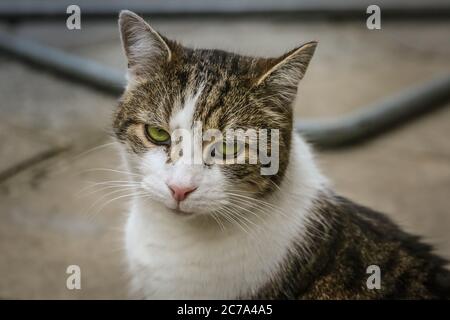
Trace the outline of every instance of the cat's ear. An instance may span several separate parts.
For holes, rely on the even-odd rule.
[[[268,86],[275,90],[280,92],[281,95],[287,96],[296,95],[298,83],[303,77],[317,46],[317,42],[309,42],[292,50],[278,58],[274,59],[270,59],[263,72],[256,80],[256,86]]]
[[[129,71],[135,74],[139,73],[139,71],[147,71],[159,64],[172,61],[172,52],[167,41],[138,15],[128,10],[124,10],[120,12],[119,19],[119,26],[122,43],[128,62]]]

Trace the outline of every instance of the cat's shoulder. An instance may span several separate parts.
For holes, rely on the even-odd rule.
[[[314,212],[324,221],[329,221],[327,246],[334,257],[329,262],[329,269],[336,271],[329,273],[330,278],[338,270],[343,279],[354,280],[353,286],[360,287],[367,277],[367,267],[372,266],[379,267],[385,281],[383,290],[375,293],[383,297],[433,297],[450,297],[450,273],[446,267],[448,262],[434,253],[434,248],[428,244],[420,237],[404,231],[385,214],[354,202],[331,192],[327,192],[319,197],[316,202]],[[375,292],[368,292],[362,287],[362,293],[374,294]]]

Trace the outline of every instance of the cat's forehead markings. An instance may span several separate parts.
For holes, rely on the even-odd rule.
[[[173,111],[169,124],[171,130],[180,129],[190,129],[192,128],[194,112],[195,112],[197,102],[204,88],[204,84],[200,85],[195,93],[187,95],[184,100],[184,104]]]

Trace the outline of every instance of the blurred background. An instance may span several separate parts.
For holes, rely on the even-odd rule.
[[[369,30],[366,25],[368,1],[245,0],[219,1],[194,0],[146,1],[5,1],[0,4],[0,299],[127,298],[127,290],[122,245],[122,229],[126,197],[113,200],[117,194],[92,184],[109,180],[124,180],[122,173],[110,171],[118,168],[119,161],[110,134],[111,115],[117,104],[118,92],[86,81],[31,60],[23,51],[37,52],[33,44],[77,58],[75,69],[82,68],[84,62],[93,62],[121,78],[126,66],[117,29],[117,17],[120,9],[129,9],[144,15],[149,23],[164,35],[192,47],[218,48],[249,55],[276,56],[306,41],[319,40],[319,46],[299,90],[295,113],[298,120],[321,119],[340,119],[409,88],[450,73],[450,3],[444,0],[414,1],[393,0],[376,2],[381,9],[381,30]],[[318,148],[317,159],[339,193],[355,201],[386,213],[407,230],[418,234],[434,245],[439,254],[450,257],[450,100],[440,99],[438,106],[423,104],[428,110],[394,128],[382,129],[381,135],[343,146]],[[66,267],[73,264],[80,265],[82,275],[82,290],[67,290],[66,285]],[[68,30],[66,7],[75,3],[81,8],[81,30]],[[44,49],[43,55],[54,60]]]

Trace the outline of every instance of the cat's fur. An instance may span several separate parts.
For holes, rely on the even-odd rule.
[[[431,253],[431,248],[402,231],[383,215],[357,205],[334,194],[315,164],[310,148],[292,129],[292,104],[297,92],[297,84],[303,77],[316,45],[312,42],[295,49],[278,58],[251,58],[216,50],[198,50],[188,49],[161,36],[133,12],[123,11],[119,20],[122,39],[129,64],[129,82],[115,115],[114,130],[123,148],[123,157],[137,194],[132,200],[126,230],[126,248],[132,279],[132,287],[137,297],[201,299],[205,298],[322,299],[383,298],[449,298],[449,273],[444,267],[445,261]],[[201,121],[205,128],[275,128],[280,130],[280,164],[278,174],[267,176],[260,175],[260,165],[241,164],[204,166],[181,164],[171,159],[169,147],[151,144],[143,132],[144,124],[156,125],[170,132],[176,128],[191,128],[194,121]],[[195,183],[198,188],[175,210],[166,182]],[[369,265],[378,265],[381,270],[381,289],[369,289],[366,284],[369,275],[365,272]]]

